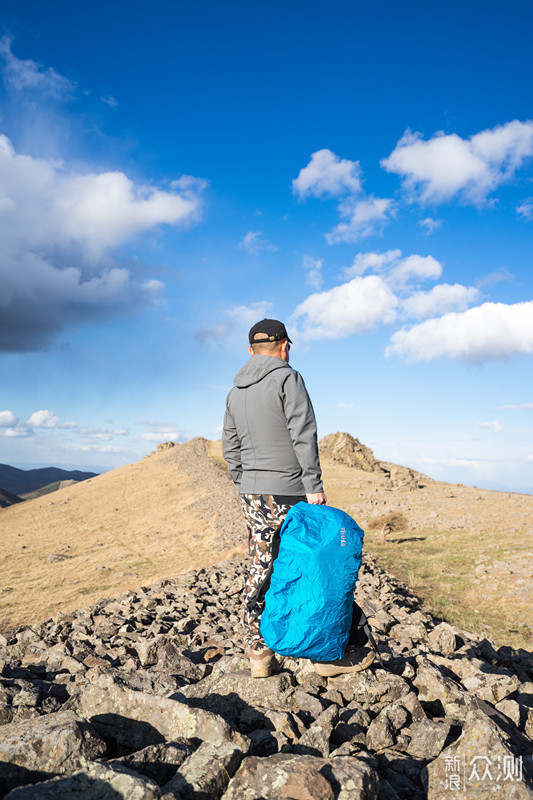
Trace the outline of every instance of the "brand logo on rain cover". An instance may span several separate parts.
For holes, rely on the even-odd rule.
[[[344,527],[342,527],[340,532],[341,534],[341,547],[345,547],[346,545],[346,532]]]

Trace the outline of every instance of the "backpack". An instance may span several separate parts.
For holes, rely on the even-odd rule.
[[[349,642],[354,610],[354,590],[361,562],[364,532],[350,516],[341,510],[329,506],[315,505],[300,502],[289,510],[282,527],[278,554],[274,562],[260,623],[261,633],[268,647],[283,656],[302,657],[320,661],[341,659]]]

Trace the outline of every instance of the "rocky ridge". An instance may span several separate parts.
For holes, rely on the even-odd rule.
[[[411,593],[366,556],[355,595],[371,620],[385,669],[377,661],[363,673],[326,679],[316,674],[309,661],[285,658],[279,673],[266,679],[252,681],[242,647],[241,598],[245,566],[239,558],[114,597],[67,615],[61,613],[39,625],[21,627],[0,638],[0,784],[9,800],[56,798],[188,798],[328,800],[419,798],[533,798],[533,654],[504,647],[496,651],[490,642],[434,620]],[[451,779],[462,782],[463,794],[449,790]]]
[[[252,681],[242,646],[241,597],[246,565],[241,556],[96,603],[68,614],[59,613],[42,624],[18,627],[0,638],[0,796],[23,800],[83,797],[87,800],[143,799],[228,800],[420,800],[533,798],[533,654],[494,645],[486,640],[433,619],[403,584],[382,570],[368,554],[364,559],[356,595],[371,621],[384,665],[377,661],[363,673],[326,679],[316,675],[309,661],[284,658],[278,675]],[[195,504],[205,519],[217,518],[221,543],[237,545],[242,537],[242,519],[224,473],[205,457],[205,443],[197,439],[164,454],[208,490]]]

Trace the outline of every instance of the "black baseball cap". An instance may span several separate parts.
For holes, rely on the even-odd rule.
[[[285,325],[281,321],[270,319],[264,319],[252,326],[249,332],[249,343],[254,344],[286,340],[290,343],[293,343],[288,336]],[[264,334],[266,338],[254,339],[254,336],[259,333]]]

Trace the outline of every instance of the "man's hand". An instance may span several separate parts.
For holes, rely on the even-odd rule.
[[[317,493],[306,493],[306,498],[308,503],[312,504],[327,505],[327,500],[326,496],[322,491]]]

